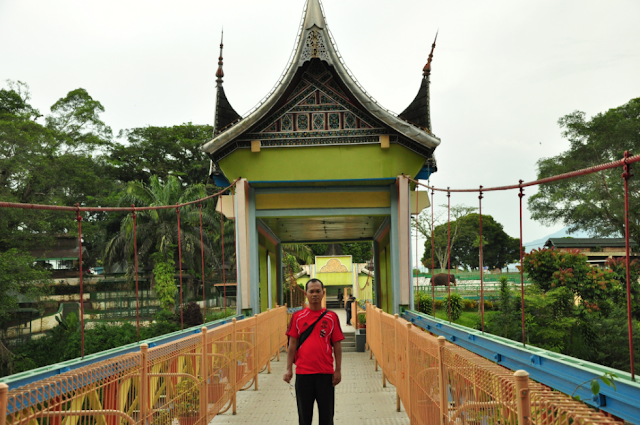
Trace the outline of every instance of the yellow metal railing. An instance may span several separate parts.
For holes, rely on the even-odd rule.
[[[158,425],[172,425],[176,418],[181,425],[206,425],[218,414],[232,408],[236,413],[236,392],[253,384],[257,389],[259,372],[270,367],[270,362],[286,345],[287,307],[278,307],[264,313],[239,321],[226,324],[211,330],[203,327],[201,332],[174,342],[151,348],[142,343],[140,352],[119,356],[100,363],[57,375],[29,385],[9,391],[5,384],[0,384],[0,425],[134,425],[150,423]]]
[[[527,372],[522,370],[514,372],[446,341],[445,337],[437,337],[414,326],[396,315],[392,316],[369,304],[366,309],[367,321],[367,345],[375,359],[376,371],[381,365],[384,387],[387,380],[396,388],[398,412],[401,401],[412,424],[425,425],[484,424],[491,425],[519,425],[538,424],[542,425],[579,424],[620,424],[612,418],[564,394],[531,380]]]

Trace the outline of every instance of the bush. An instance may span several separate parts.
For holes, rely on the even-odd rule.
[[[478,302],[474,300],[463,299],[463,307],[464,311],[475,311],[477,308]]]
[[[447,314],[449,314],[449,309],[451,313],[451,321],[455,321],[459,319],[461,315],[463,306],[463,302],[461,296],[456,293],[452,293],[450,298],[449,296],[445,297],[445,306]]]
[[[202,310],[196,302],[191,302],[183,307],[183,315],[182,319],[186,327],[191,327],[203,324],[203,319]]]
[[[236,315],[236,310],[226,309],[225,310],[217,312],[214,313],[206,316],[206,323],[219,320]]]
[[[433,300],[428,294],[424,293],[417,292],[415,295],[414,302],[416,309],[421,313],[429,315],[433,315]]]
[[[441,300],[436,300],[435,302],[435,306],[436,310],[441,310],[443,306],[443,301]]]

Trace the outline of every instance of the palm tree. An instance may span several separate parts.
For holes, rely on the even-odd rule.
[[[153,254],[156,261],[161,258],[165,262],[173,262],[178,244],[178,228],[176,208],[137,211],[136,225],[138,257],[139,263],[150,264]],[[120,200],[121,205],[133,204],[137,207],[170,205],[188,202],[207,196],[205,185],[200,184],[192,185],[184,188],[176,177],[170,175],[164,183],[156,176],[152,176],[148,185],[142,182],[130,182]],[[200,251],[202,245],[206,263],[216,266],[219,262],[212,247],[212,240],[220,237],[214,233],[213,238],[210,237],[210,232],[204,232],[201,245],[199,210],[198,204],[180,207],[180,224],[182,259],[182,268],[201,270]],[[130,214],[121,221],[120,232],[107,243],[104,256],[107,267],[119,261],[129,261],[128,274],[133,275],[133,220]],[[216,229],[216,219],[203,204],[202,216],[203,224],[209,229]]]

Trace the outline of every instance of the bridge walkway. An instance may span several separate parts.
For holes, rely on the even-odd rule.
[[[369,352],[362,353],[348,352],[343,354],[342,381],[336,388],[335,425],[405,425],[410,423],[403,407],[400,412],[396,412],[396,392],[394,387],[387,382],[387,388],[383,388],[381,368],[376,373],[374,361],[369,359]],[[217,415],[210,423],[215,425],[228,424],[273,424],[292,425],[298,423],[294,390],[282,380],[286,366],[286,358],[282,354],[279,362],[272,361],[270,374],[260,373],[258,391],[252,388],[237,393],[237,415],[232,415],[231,409],[225,413]],[[314,424],[318,423],[317,405],[314,414]]]

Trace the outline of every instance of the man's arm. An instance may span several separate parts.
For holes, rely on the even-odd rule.
[[[289,337],[289,345],[287,353],[287,365],[286,372],[284,375],[283,380],[289,384],[292,378],[293,374],[293,370],[292,369],[296,351],[298,344],[298,338]]]
[[[339,341],[334,343],[334,347],[335,363],[336,363],[335,370],[332,381],[334,386],[338,385],[341,381],[341,368],[342,354],[341,341]]]

